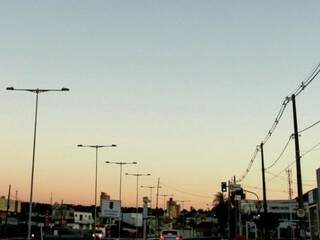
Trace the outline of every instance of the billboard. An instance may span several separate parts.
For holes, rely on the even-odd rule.
[[[121,204],[119,200],[109,200],[103,199],[101,202],[101,217],[112,218],[120,218],[121,208]]]

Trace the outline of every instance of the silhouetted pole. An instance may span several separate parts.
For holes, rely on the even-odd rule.
[[[230,191],[230,182],[232,181],[228,180],[228,239],[231,240],[231,206]]]
[[[262,176],[263,194],[263,201],[264,215],[263,219],[264,225],[263,223],[264,229],[264,239],[267,239],[268,237],[268,228],[267,223],[266,221],[268,212],[267,207],[266,190],[265,173],[264,162],[264,158],[263,143],[261,143],[260,146],[261,156],[261,160]]]
[[[118,228],[118,237],[120,240],[121,236],[121,231],[122,213],[122,179],[123,165],[132,164],[137,164],[137,162],[122,162],[124,161],[117,162],[107,161],[104,163],[112,164],[116,164],[120,166],[120,175],[119,190],[119,194],[120,208],[120,212]]]
[[[158,178],[157,186],[156,199],[156,213],[157,229],[158,238],[160,235],[160,231],[159,216],[159,211],[158,207],[159,201],[159,194],[160,182],[160,178]]]
[[[144,176],[150,176],[151,174],[147,173],[149,174],[143,174],[139,173],[135,174],[126,173],[125,175],[129,176],[133,176],[136,177],[136,238],[138,238],[138,207],[139,191],[139,177]]]
[[[10,206],[10,202],[11,188],[11,184],[9,184],[8,196],[7,201],[6,215],[5,220],[5,229],[7,235],[7,227],[8,215]]]
[[[299,139],[298,127],[297,118],[296,105],[295,96],[293,93],[291,97],[293,109],[293,115],[294,131],[295,149],[296,165],[297,183],[298,199],[298,203],[299,209],[304,212],[303,193],[302,185],[301,168],[301,163],[300,158],[301,158],[300,154]],[[299,240],[301,237],[301,231],[303,231],[304,230],[303,217],[299,217],[299,231],[300,229],[299,236]]]
[[[38,106],[38,97],[39,93],[42,93],[56,91],[69,91],[69,89],[68,88],[54,89],[38,89],[40,88],[34,89],[19,89],[12,87],[8,87],[7,90],[12,91],[24,91],[31,92],[36,94],[36,98],[35,115],[34,129],[33,142],[32,161],[31,180],[30,192],[29,205],[28,227],[28,232],[27,239],[30,240],[31,238],[31,232],[32,214],[32,210],[33,192],[34,172],[35,155],[36,143],[37,124]]]
[[[81,148],[85,147],[90,148],[94,148],[95,150],[95,195],[94,200],[95,198],[94,209],[94,225],[93,223],[94,230],[93,228],[94,235],[94,239],[97,239],[96,232],[96,227],[97,219],[96,221],[97,215],[97,187],[98,163],[98,149],[106,147],[117,147],[117,145],[116,144],[106,145],[88,145],[78,144],[77,147],[81,147]]]

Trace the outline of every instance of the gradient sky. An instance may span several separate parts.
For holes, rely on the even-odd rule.
[[[95,154],[93,149],[78,149],[76,144],[119,144],[115,149],[101,149],[99,156],[99,190],[107,192],[114,198],[118,197],[119,169],[116,165],[105,165],[105,161],[138,161],[138,166],[127,166],[123,172],[152,173],[150,177],[141,178],[141,185],[156,185],[157,176],[163,184],[161,193],[174,194],[175,199],[192,201],[185,206],[205,207],[211,203],[213,194],[220,190],[220,183],[235,175],[240,177],[245,170],[256,145],[262,140],[272,123],[284,97],[293,91],[308,75],[320,60],[318,45],[320,41],[319,24],[319,1],[181,1],[163,0],[159,1],[0,1],[0,50],[1,168],[0,195],[6,195],[10,182],[13,190],[18,190],[20,199],[27,200],[29,193],[35,98],[31,93],[6,91],[5,87],[12,86],[19,88],[51,88],[70,87],[70,93],[49,93],[41,95],[39,101],[39,117],[34,196],[35,201],[49,202],[52,191],[54,201],[87,204],[93,203]],[[305,127],[320,119],[319,100],[320,79],[316,79],[297,99],[300,128]],[[267,166],[276,158],[293,129],[290,105],[271,140],[265,147],[265,160]],[[315,169],[319,167],[319,150],[304,156],[302,163],[304,190],[311,189],[315,184]],[[269,198],[288,198],[286,176],[282,174],[283,180],[278,179],[267,183]],[[243,184],[260,195],[261,182],[259,157]],[[124,176],[123,187],[124,205],[135,205],[135,178]],[[301,152],[319,142],[320,127],[315,127],[301,136]],[[271,171],[277,173],[295,158],[292,142],[284,157]],[[147,195],[149,190],[141,190],[139,195]]]

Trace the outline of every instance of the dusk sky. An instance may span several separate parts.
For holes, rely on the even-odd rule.
[[[79,149],[76,144],[117,144],[118,148],[104,148],[99,151],[99,191],[106,191],[114,199],[118,199],[119,179],[119,166],[109,165],[104,161],[138,161],[138,166],[124,166],[124,173],[151,173],[150,177],[140,178],[141,185],[155,185],[160,176],[161,194],[174,194],[174,199],[192,201],[184,205],[205,208],[212,203],[213,194],[220,191],[220,181],[226,181],[235,175],[239,177],[244,173],[256,145],[260,143],[271,126],[285,96],[293,92],[320,61],[319,1],[177,1],[168,0],[151,1],[0,1],[0,62],[1,156],[0,195],[7,195],[8,185],[12,184],[13,191],[18,190],[19,199],[27,201],[29,197],[35,99],[33,93],[5,91],[6,87],[27,88],[70,88],[70,92],[43,93],[39,97],[39,111],[35,174],[34,201],[49,202],[52,191],[54,201],[71,203],[94,204],[95,149]],[[319,76],[297,98],[299,127],[302,129],[320,119],[320,103],[319,99],[320,81]],[[291,102],[275,133],[265,147],[265,166],[270,165],[279,154],[293,130]],[[313,151],[302,158],[303,191],[316,187],[315,171],[319,166],[320,151]],[[288,190],[285,172],[280,178],[267,183],[267,197],[271,199],[288,199]],[[261,195],[260,160],[259,155],[243,184],[249,189]],[[316,126],[300,136],[301,154],[320,141],[320,126]],[[135,177],[123,176],[123,199],[126,206],[135,205]],[[276,174],[294,160],[294,142],[292,141],[283,157],[270,171]],[[148,189],[140,189],[140,197],[148,195]]]

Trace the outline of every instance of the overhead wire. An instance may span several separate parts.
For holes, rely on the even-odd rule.
[[[274,166],[276,165],[276,164],[281,158],[285,152],[287,148],[289,145],[289,144],[293,137],[293,135],[290,135],[290,136],[284,147],[279,155],[273,162],[270,166],[266,167],[265,170],[269,170],[270,169]]]
[[[318,121],[303,129],[298,132],[300,135],[303,131],[304,132],[315,126],[320,123],[320,120],[318,120]]]
[[[302,154],[301,153],[301,157],[303,157],[308,154],[314,151],[319,149],[320,145],[320,142],[319,142],[316,144],[308,150],[306,151]]]
[[[168,185],[162,182],[161,183],[163,186],[173,190],[184,194],[193,196],[203,198],[213,198],[213,196],[209,196],[209,195],[207,196],[193,193],[185,191],[179,189]]]
[[[280,108],[279,112],[278,112],[274,121],[271,127],[264,138],[263,137],[262,145],[266,144],[271,137],[278,125],[280,120],[281,120],[284,112],[288,104],[291,100],[291,96],[293,95],[298,96],[301,92],[305,90],[305,89],[317,76],[320,72],[320,63],[318,63],[315,67],[311,73],[297,88],[292,94],[285,97]],[[250,171],[259,149],[256,148],[254,152],[253,156],[250,160],[249,164],[241,178],[238,179],[237,182],[242,182],[246,177]]]
[[[236,181],[239,182],[240,182],[244,180],[247,175],[250,171],[254,161],[255,161],[257,155],[259,151],[259,149],[258,145],[255,149],[255,150],[250,160],[249,165],[245,171],[245,173]]]

